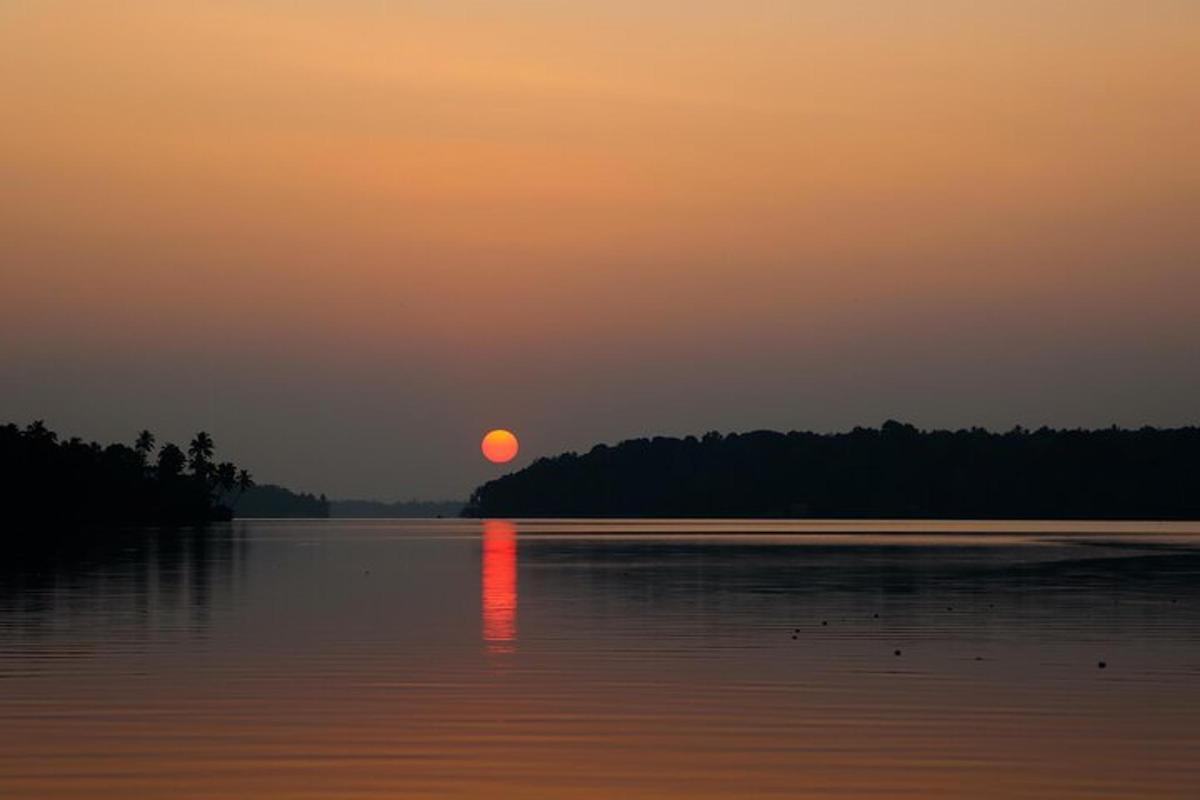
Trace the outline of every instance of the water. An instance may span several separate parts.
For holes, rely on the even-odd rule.
[[[1200,772],[1200,526],[1191,524],[997,523],[774,523],[322,521],[238,523],[207,536],[115,534],[70,554],[11,557],[0,569],[0,798],[422,798],[426,797],[687,798],[1196,798]]]

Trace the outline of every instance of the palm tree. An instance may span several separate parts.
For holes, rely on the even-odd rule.
[[[214,475],[216,487],[222,492],[225,493],[231,492],[237,485],[237,477],[238,475],[236,466],[230,462],[223,462],[216,467]]]
[[[178,477],[185,463],[185,456],[178,446],[168,442],[159,452],[157,458],[157,472],[160,480],[168,480]]]
[[[238,472],[237,479],[237,487],[239,491],[239,497],[255,485],[251,475],[246,469],[242,469]]]
[[[139,454],[144,464],[154,449],[156,439],[153,433],[148,430],[142,430],[138,435],[135,444],[135,449]]]
[[[199,431],[189,445],[188,452],[189,459],[188,463],[194,475],[205,478],[211,470],[211,461],[214,451],[214,444],[210,435],[203,431]]]
[[[35,442],[53,443],[57,441],[57,434],[47,429],[43,420],[36,420],[28,425],[25,430],[25,434],[28,439]]]

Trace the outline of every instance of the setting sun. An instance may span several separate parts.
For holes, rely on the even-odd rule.
[[[495,429],[488,432],[484,437],[481,443],[481,449],[485,458],[494,463],[500,464],[509,462],[518,454],[519,444],[517,437],[510,431],[503,429]]]
[[[0,800],[202,797],[291,800],[524,797],[734,800],[747,797],[1200,800],[1200,224],[1200,0],[241,0],[0,0],[0,747]]]

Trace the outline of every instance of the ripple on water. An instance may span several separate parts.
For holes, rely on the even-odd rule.
[[[1195,797],[1200,721],[1200,529],[1135,525],[865,523],[762,523],[517,523],[503,546],[487,547],[475,522],[330,523],[244,523],[207,542],[142,539],[90,555],[83,570],[68,562],[6,569],[0,581],[0,795],[6,798],[151,798],[198,797],[922,797]]]

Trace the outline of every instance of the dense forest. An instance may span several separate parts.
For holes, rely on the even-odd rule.
[[[263,484],[252,487],[235,499],[233,505],[234,514],[240,518],[329,518],[331,505],[323,493],[319,496],[305,492],[295,492],[275,484]]]
[[[840,434],[758,432],[723,435],[713,432],[700,437],[639,439],[538,460],[524,469],[489,482],[474,490],[464,516],[582,517],[932,518],[1087,519],[1200,519],[1200,428],[1068,430],[1018,428],[1003,434],[980,429],[923,431],[891,420],[878,429],[859,428]]]
[[[230,518],[233,499],[254,485],[250,473],[232,463],[214,461],[214,440],[205,432],[197,433],[185,450],[170,442],[158,448],[153,434],[143,430],[132,445],[87,443],[77,438],[62,441],[39,420],[22,429],[10,423],[0,427],[0,490],[6,515],[10,521],[47,525],[181,523],[201,523]]]

